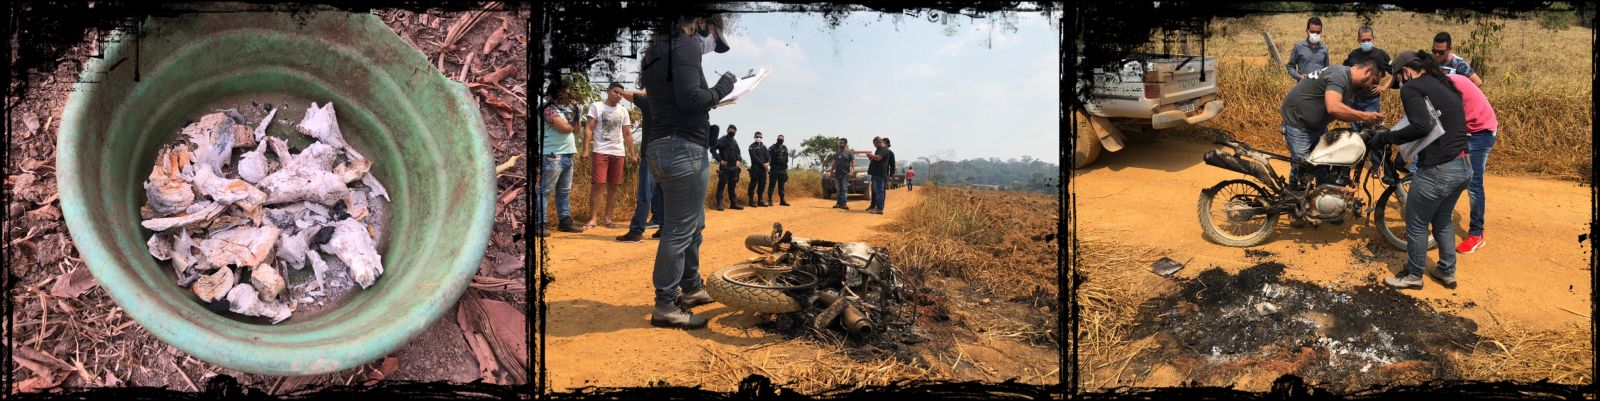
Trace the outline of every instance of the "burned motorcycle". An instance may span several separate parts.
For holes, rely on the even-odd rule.
[[[1324,135],[1300,167],[1305,178],[1295,188],[1272,167],[1271,160],[1295,163],[1290,157],[1256,149],[1234,139],[1232,134],[1224,131],[1216,143],[1224,147],[1207,152],[1202,158],[1206,164],[1247,175],[1255,180],[1238,179],[1226,180],[1201,191],[1197,205],[1200,226],[1206,239],[1219,244],[1237,247],[1255,246],[1265,242],[1273,231],[1280,216],[1286,215],[1297,222],[1342,224],[1347,216],[1360,217],[1366,212],[1371,213],[1373,225],[1384,240],[1397,249],[1405,250],[1404,204],[1410,177],[1393,145],[1367,148],[1367,140],[1374,134],[1370,131],[1356,131],[1342,128],[1331,130]],[[1371,176],[1365,172],[1369,168],[1376,169],[1384,187],[1372,210],[1364,209],[1372,197]],[[1430,236],[1430,249],[1438,244]]]
[[[884,249],[859,242],[840,242],[796,237],[775,223],[773,233],[748,236],[745,247],[760,256],[713,273],[705,286],[713,298],[730,307],[757,313],[776,314],[802,313],[810,327],[820,330],[836,323],[854,337],[874,336],[887,327],[908,327],[914,319],[915,306],[905,302],[914,293],[898,279],[899,273],[889,260]]]

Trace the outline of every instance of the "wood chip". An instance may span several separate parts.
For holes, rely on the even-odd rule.
[[[507,65],[481,77],[478,82],[485,84],[496,84],[508,77],[516,71],[516,63]]]
[[[518,159],[519,159],[521,155],[515,155],[509,159],[505,162],[495,167],[496,174],[504,173],[503,172],[513,167]]]
[[[510,279],[504,279],[479,275],[475,275],[472,282],[469,286],[477,290],[495,292],[504,292],[521,293],[526,291],[526,287],[523,283]]]
[[[479,368],[480,376],[485,383],[492,384],[504,384],[499,378],[499,365],[495,358],[494,353],[479,327],[483,314],[476,302],[477,297],[469,291],[458,303],[457,310],[457,322],[469,347],[473,353]]]

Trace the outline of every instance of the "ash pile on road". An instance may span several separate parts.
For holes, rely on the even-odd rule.
[[[345,143],[337,124],[332,102],[320,107],[313,103],[295,130],[316,141],[294,153],[285,139],[265,135],[278,109],[274,109],[253,128],[236,109],[220,110],[184,127],[178,138],[162,148],[146,183],[147,201],[141,210],[142,226],[153,231],[147,243],[150,254],[160,261],[170,261],[175,280],[214,310],[269,319],[275,325],[300,309],[312,309],[356,286],[369,288],[383,271],[381,256],[375,248],[388,194],[370,171],[373,163]],[[292,283],[286,267],[298,271],[309,266],[315,279]]]
[[[1157,337],[1159,349],[1142,357],[1146,364],[1170,363],[1191,375],[1190,379],[1210,383],[1226,383],[1246,368],[1296,374],[1309,380],[1341,384],[1355,388],[1407,379],[1456,377],[1455,369],[1445,354],[1449,351],[1463,352],[1478,340],[1476,323],[1458,316],[1442,314],[1417,299],[1378,283],[1338,292],[1311,283],[1282,279],[1284,265],[1269,261],[1230,275],[1216,267],[1203,272],[1196,278],[1182,282],[1177,293],[1152,300],[1142,308],[1132,338]]]

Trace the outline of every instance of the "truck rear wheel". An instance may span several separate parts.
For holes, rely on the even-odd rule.
[[[1090,123],[1088,116],[1080,112],[1076,114],[1077,120],[1076,125],[1077,131],[1075,149],[1073,157],[1073,169],[1081,168],[1093,162],[1103,150],[1100,140]]]

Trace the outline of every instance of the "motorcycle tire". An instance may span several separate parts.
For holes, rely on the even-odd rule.
[[[1401,213],[1402,219],[1399,223],[1404,223],[1403,218],[1405,207],[1406,192],[1402,191],[1403,185],[1388,186],[1379,198],[1372,211],[1373,215],[1373,225],[1383,239],[1393,247],[1402,251],[1407,251],[1408,240],[1403,230],[1398,235],[1386,225],[1388,218],[1384,214],[1391,199],[1395,201]],[[1438,246],[1437,242],[1430,233],[1428,237],[1430,251]]]
[[[717,301],[732,308],[758,313],[780,314],[794,312],[800,310],[800,303],[793,297],[781,290],[753,287],[734,283],[725,279],[725,273],[751,269],[749,264],[739,264],[718,271],[712,274],[705,284],[706,291]]]
[[[1240,237],[1231,236],[1223,233],[1216,225],[1209,212],[1213,202],[1213,198],[1224,188],[1230,185],[1242,184],[1255,191],[1256,195],[1262,197],[1267,196],[1267,192],[1261,187],[1252,181],[1238,179],[1221,182],[1206,190],[1202,190],[1197,203],[1197,210],[1203,235],[1206,239],[1221,245],[1235,247],[1248,247],[1258,245],[1265,242],[1270,236],[1276,225],[1280,215],[1276,213],[1268,214],[1262,227],[1253,233]]]
[[[753,235],[748,235],[744,243],[747,249],[758,254],[767,254],[772,252],[773,242],[771,235],[763,234],[751,234]]]

